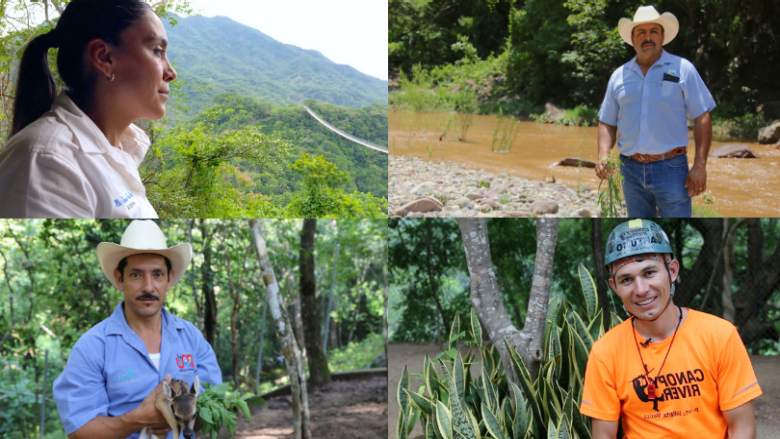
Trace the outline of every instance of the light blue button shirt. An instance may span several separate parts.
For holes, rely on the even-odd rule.
[[[709,91],[691,62],[678,56],[672,55],[664,50],[658,61],[647,71],[647,75],[643,76],[640,66],[636,62],[636,57],[616,70],[611,76],[599,115],[600,121],[618,128],[618,148],[621,154],[629,156],[637,153],[646,154],[660,154],[681,146],[688,146],[689,140],[686,112],[694,119],[707,111],[712,111],[716,105]],[[665,74],[681,78],[678,83],[663,80]]]
[[[138,407],[146,396],[169,374],[172,378],[184,380],[191,385],[197,373],[201,383],[207,382],[214,386],[222,384],[222,378],[215,354],[200,332],[191,323],[171,315],[163,307],[162,312],[162,333],[159,371],[154,365],[143,342],[129,327],[124,316],[122,301],[116,308],[112,315],[82,335],[72,349],[65,369],[54,382],[53,391],[61,420],[68,436],[98,416],[120,416]],[[129,437],[138,438],[139,431]],[[172,438],[172,431],[167,437]]]

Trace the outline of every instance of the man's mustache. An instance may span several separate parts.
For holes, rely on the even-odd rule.
[[[653,46],[657,45],[653,42],[651,41],[647,41],[643,43],[642,46],[643,47],[648,44],[652,45]]]
[[[136,298],[137,302],[139,300],[146,300],[148,299],[155,300],[159,301],[159,298],[156,296],[150,293],[144,293]]]

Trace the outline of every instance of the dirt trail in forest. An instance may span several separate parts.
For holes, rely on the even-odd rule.
[[[386,377],[374,377],[366,379],[345,381],[335,381],[323,387],[309,390],[309,402],[312,437],[319,439],[376,439],[388,437],[388,392]],[[241,414],[233,436],[248,439],[287,439],[293,437],[291,396],[280,396],[268,400],[266,406],[253,410],[252,421],[247,421]],[[219,439],[225,439],[230,437],[224,428]]]

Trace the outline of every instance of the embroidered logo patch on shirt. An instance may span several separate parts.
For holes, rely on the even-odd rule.
[[[677,76],[677,74],[674,70],[670,70],[669,69],[668,74],[673,76]]]
[[[176,356],[176,362],[179,369],[184,369],[188,364],[190,368],[195,368],[194,360],[190,354],[183,354],[185,355]]]
[[[132,370],[128,370],[127,372],[121,375],[118,375],[113,378],[113,382],[108,387],[113,387],[138,381],[140,381],[140,378],[137,378],[135,374]]]

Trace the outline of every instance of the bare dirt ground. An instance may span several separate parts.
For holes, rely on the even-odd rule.
[[[756,374],[764,394],[754,401],[757,429],[756,439],[780,439],[780,356],[750,356]],[[423,343],[419,344],[405,343],[389,343],[388,348],[388,379],[389,393],[388,424],[391,432],[389,436],[395,438],[395,430],[398,419],[398,404],[395,399],[399,380],[405,362],[410,372],[421,373],[425,354],[432,358],[442,351],[437,343]],[[422,429],[418,423],[409,437],[413,438],[422,434]],[[422,381],[417,377],[411,377],[415,391]]]
[[[310,419],[313,437],[319,439],[379,439],[388,437],[388,383],[386,377],[373,377],[361,380],[335,381],[323,387],[309,390]],[[232,437],[223,429],[220,439],[235,437],[250,439],[287,439],[293,437],[291,396],[280,396],[268,400],[266,405],[253,411],[252,420],[248,421],[239,415],[238,424]]]

